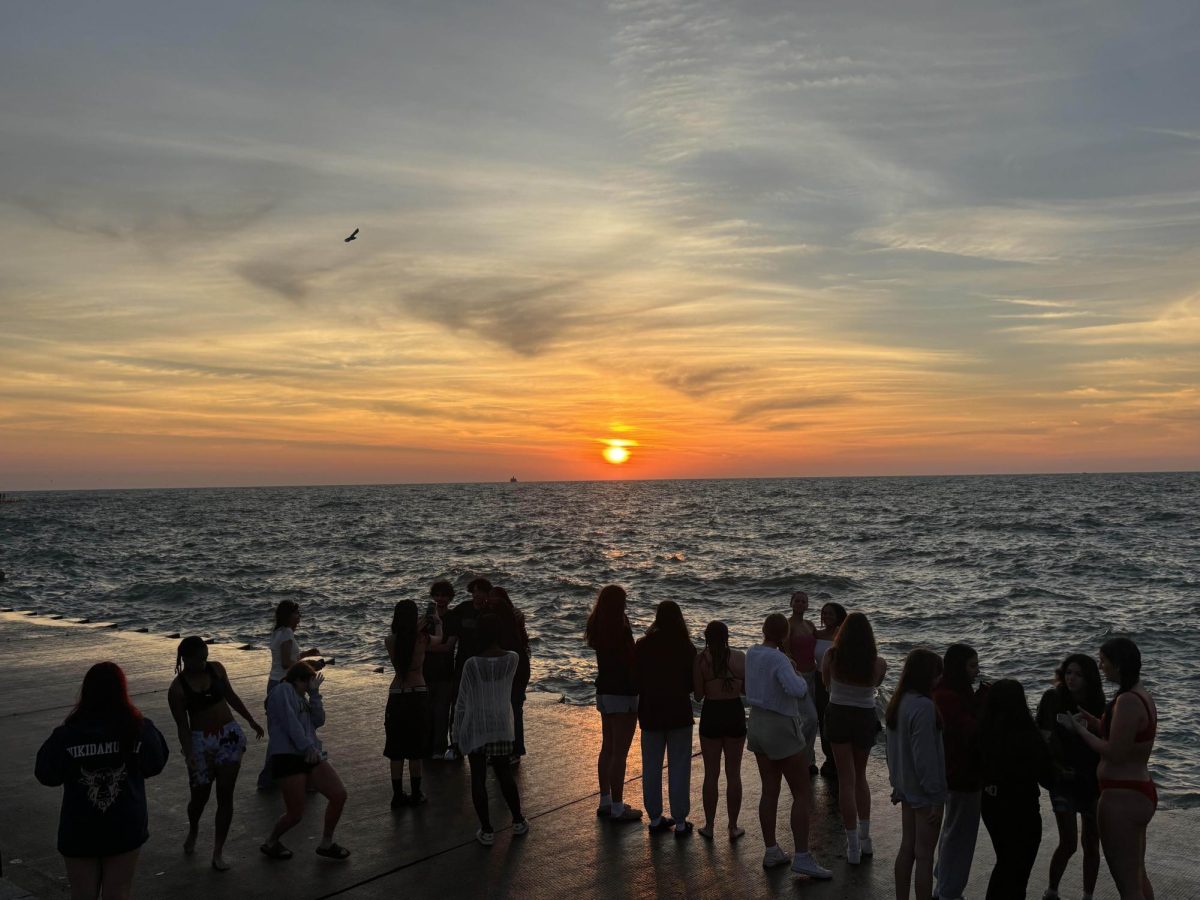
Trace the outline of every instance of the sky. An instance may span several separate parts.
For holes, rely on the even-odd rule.
[[[1030,472],[1197,469],[1200,434],[1200,4],[1180,2],[922,2],[918,0],[569,0],[114,3],[20,5],[5,11],[0,56],[0,490],[217,485]]]

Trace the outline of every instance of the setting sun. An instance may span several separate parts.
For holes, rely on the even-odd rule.
[[[601,452],[606,461],[612,464],[617,465],[625,463],[629,459],[630,455],[628,450],[621,446],[608,446]]]

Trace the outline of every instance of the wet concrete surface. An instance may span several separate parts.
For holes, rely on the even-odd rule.
[[[532,827],[528,836],[515,836],[494,782],[492,811],[497,843],[488,849],[477,844],[466,763],[427,762],[424,788],[430,803],[393,812],[381,728],[389,678],[363,667],[328,667],[324,689],[328,718],[321,737],[350,794],[337,840],[353,852],[348,862],[333,862],[314,855],[325,801],[313,796],[304,821],[284,838],[296,857],[286,863],[269,860],[257,851],[281,809],[277,792],[256,793],[254,783],[267,744],[251,742],[238,786],[235,817],[225,853],[234,870],[222,874],[209,868],[214,803],[209,805],[195,856],[185,856],[180,848],[186,831],[187,778],[166,701],[178,642],[164,637],[0,612],[0,655],[5,675],[0,700],[0,752],[9,763],[0,779],[3,804],[0,839],[6,890],[47,898],[68,897],[62,861],[54,848],[61,790],[42,787],[32,776],[35,751],[73,704],[83,674],[92,663],[109,658],[124,667],[136,702],[165,734],[173,754],[163,774],[147,782],[151,839],[142,849],[134,895],[141,897],[284,897],[305,900],[327,897],[734,897],[893,898],[892,862],[899,842],[899,812],[888,803],[882,746],[871,757],[875,856],[856,866],[847,865],[833,784],[816,778],[811,850],[834,874],[833,881],[817,882],[761,866],[763,848],[757,815],[758,775],[750,753],[743,759],[743,839],[731,843],[727,837],[723,786],[714,840],[649,834],[643,825],[616,825],[596,818],[595,760],[600,738],[596,711],[567,706],[548,694],[531,694],[526,710],[528,756],[517,772],[523,805]],[[1150,872],[1159,898],[1200,898],[1190,837],[1200,829],[1200,813],[1194,810],[1159,811],[1149,835]],[[253,711],[260,708],[269,661],[268,652],[215,643],[210,657],[225,664],[236,688]],[[1028,896],[1040,898],[1057,831],[1044,800],[1043,842]],[[983,897],[993,860],[986,832],[982,827],[968,897]],[[642,807],[636,737],[630,754],[626,800]],[[691,819],[702,825],[702,763],[693,759]],[[1065,899],[1082,895],[1077,854],[1059,892]],[[1096,898],[1116,898],[1111,879],[1103,868]],[[779,815],[780,845],[790,850],[786,801]]]

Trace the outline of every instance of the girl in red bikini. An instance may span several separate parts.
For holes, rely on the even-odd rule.
[[[1120,685],[1116,695],[1099,719],[1082,710],[1075,717],[1059,714],[1058,721],[1065,726],[1074,727],[1090,748],[1100,755],[1098,771],[1100,795],[1098,817],[1101,842],[1106,860],[1122,900],[1153,900],[1154,893],[1145,870],[1146,829],[1157,807],[1157,791],[1146,766],[1156,736],[1157,712],[1154,702],[1140,681],[1141,655],[1135,643],[1127,638],[1113,638],[1101,646],[1099,659],[1100,668],[1106,679]]]

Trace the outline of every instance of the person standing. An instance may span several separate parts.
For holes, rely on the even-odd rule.
[[[283,600],[276,605],[274,616],[274,626],[269,641],[271,664],[264,704],[265,709],[267,700],[276,685],[282,682],[287,671],[298,661],[321,656],[320,650],[316,648],[300,651],[294,630],[299,627],[301,617],[299,605],[291,600]],[[257,778],[257,789],[261,791],[269,790],[274,785],[268,756]]]
[[[521,758],[526,754],[523,712],[528,685],[531,678],[529,638],[527,633],[524,614],[516,609],[507,591],[502,587],[494,586],[488,594],[488,611],[496,615],[500,622],[501,648],[518,653],[518,669],[513,681],[511,701],[514,719],[514,751],[510,760],[511,765],[519,765]]]
[[[632,631],[626,612],[627,595],[624,589],[616,585],[609,585],[601,589],[586,624],[584,641],[595,651],[597,660],[596,703],[601,719],[601,745],[597,761],[597,771],[600,799],[596,815],[618,822],[635,822],[641,819],[643,812],[622,802],[628,754],[637,725],[637,714],[639,702]]]
[[[826,735],[833,751],[838,771],[839,789],[838,802],[846,838],[848,862],[855,865],[861,863],[861,857],[874,854],[870,833],[871,795],[865,769],[870,752],[880,728],[875,701],[876,691],[886,672],[886,662],[878,655],[873,630],[864,613],[855,612],[850,614],[839,630],[833,645],[823,656],[822,676],[829,687],[829,702],[825,715]]]
[[[835,602],[826,602],[821,609],[821,626],[815,632],[816,640],[814,648],[814,656],[817,669],[814,680],[814,704],[817,713],[820,742],[824,760],[819,771],[821,776],[832,781],[837,781],[837,767],[825,734],[825,715],[829,699],[827,686],[821,673],[821,668],[825,652],[832,647],[833,642],[848,614],[844,606]]]
[[[701,749],[704,765],[703,802],[706,823],[698,832],[703,836],[712,840],[718,800],[718,784],[722,759],[724,755],[727,791],[728,829],[731,841],[740,838],[746,832],[738,824],[742,800],[741,764],[746,740],[746,714],[742,699],[745,675],[745,652],[729,648],[729,630],[722,621],[712,621],[705,629],[705,650],[697,655],[694,670],[694,696],[703,703],[699,728]]]
[[[1118,690],[1099,720],[1082,710],[1075,718],[1060,713],[1058,721],[1065,725],[1071,723],[1088,746],[1099,755],[1098,778],[1099,787],[1098,822],[1104,855],[1122,900],[1152,900],[1154,893],[1145,868],[1146,831],[1157,807],[1157,790],[1148,770],[1148,759],[1154,745],[1157,727],[1157,707],[1140,679],[1142,663],[1139,647],[1129,638],[1117,637],[1105,642],[1100,649],[1100,668],[1107,680],[1118,684]]]
[[[809,850],[809,808],[811,804],[811,784],[807,765],[799,702],[807,692],[807,686],[787,655],[788,623],[786,616],[776,613],[768,616],[763,623],[763,642],[747,650],[745,666],[745,690],[750,709],[747,746],[755,755],[762,785],[759,806],[760,824],[766,848],[763,861],[764,869],[787,864],[790,858],[776,843],[778,801],[782,779],[786,780],[792,795],[790,820],[795,849],[791,862],[792,871],[816,879],[830,879],[833,873],[819,864]]]
[[[259,740],[265,733],[235,691],[223,666],[209,659],[208,646],[201,637],[191,636],[181,640],[177,650],[176,675],[168,691],[168,704],[176,723],[181,750],[187,763],[190,791],[188,807],[189,830],[182,849],[188,854],[194,852],[201,817],[215,784],[217,795],[217,809],[211,866],[218,871],[227,871],[230,867],[223,857],[223,850],[232,821],[235,787],[247,739],[232,715],[235,709],[250,725]]]
[[[801,712],[810,777],[818,774],[815,757],[817,736],[820,728],[820,720],[815,703],[817,672],[816,656],[817,630],[814,624],[805,618],[810,602],[808,593],[797,589],[790,598],[791,616],[789,620],[788,654],[798,673],[804,678],[809,692],[801,701]]]
[[[931,693],[943,667],[942,659],[931,651],[919,647],[909,653],[886,713],[888,770],[892,791],[892,802],[900,804],[902,815],[902,839],[895,863],[896,898],[909,900],[912,887],[918,900],[929,898],[933,889],[933,859],[947,793],[945,758],[940,720]]]
[[[994,849],[996,861],[988,883],[986,900],[1020,900],[1025,897],[1029,878],[1037,856],[1042,830],[1039,802],[1039,785],[1050,786],[1053,772],[1050,753],[1030,713],[1022,685],[1015,680],[1003,679],[991,685],[985,699],[979,725],[979,735],[982,790],[981,815]]]
[[[655,621],[635,645],[635,661],[639,693],[638,720],[640,726],[643,779],[643,797],[651,832],[673,830],[678,837],[689,835],[694,825],[686,819],[690,809],[690,779],[693,718],[690,696],[693,686],[693,668],[696,655],[679,604],[666,599],[657,605]],[[663,817],[662,775],[664,752],[667,758],[670,817]]]
[[[440,641],[437,618],[420,618],[416,604],[413,600],[402,600],[395,604],[390,631],[385,638],[385,647],[394,670],[385,713],[385,739],[384,756],[388,758],[392,787],[391,808],[423,804],[427,799],[422,790],[422,761],[430,752],[432,738],[429,730],[432,719],[429,695],[424,679],[424,662],[428,650]],[[404,760],[409,764],[411,795],[403,791]]]
[[[528,833],[529,825],[521,810],[519,791],[509,761],[514,747],[514,726],[511,697],[513,680],[519,665],[518,654],[500,647],[501,622],[494,614],[484,614],[479,619],[475,630],[480,650],[465,661],[455,711],[454,734],[470,765],[473,802],[480,824],[475,836],[480,845],[491,846],[495,841],[490,815],[486,778],[487,766],[491,765],[513,819],[513,834],[520,836]]]
[[[123,670],[112,661],[93,664],[83,679],[79,699],[61,726],[57,727],[38,750],[34,775],[43,786],[64,787],[56,846],[64,858],[72,900],[93,900],[102,894],[108,900],[125,900],[132,896],[132,885],[140,848],[149,838],[145,780],[162,772],[169,755],[167,743],[152,721],[144,716],[130,699]]]
[[[478,632],[479,619],[486,613],[487,602],[492,586],[487,578],[473,578],[467,585],[467,591],[471,598],[454,607],[446,621],[445,636],[455,640],[456,648],[455,652],[452,706],[457,702],[458,689],[466,661],[480,651]],[[461,756],[456,736],[452,735],[451,745],[444,756],[448,760],[457,760]],[[452,711],[452,721],[456,720],[456,716]]]
[[[1099,791],[1097,772],[1099,757],[1072,728],[1058,723],[1058,714],[1073,716],[1082,710],[1095,718],[1103,713],[1105,702],[1100,672],[1095,661],[1085,654],[1069,655],[1055,672],[1054,686],[1043,694],[1035,718],[1043,736],[1048,742],[1054,766],[1050,797],[1058,832],[1058,844],[1050,861],[1048,885],[1042,900],[1057,900],[1059,883],[1071,858],[1081,842],[1083,851],[1083,883],[1085,900],[1090,900],[1097,883],[1100,859],[1100,842],[1096,810]],[[1077,815],[1082,828],[1077,827]]]
[[[430,587],[432,609],[426,614],[436,620],[438,632],[443,636],[441,641],[432,643],[427,647],[423,667],[424,676],[429,695],[431,714],[431,759],[443,759],[449,747],[449,727],[454,688],[454,653],[458,638],[447,634],[448,619],[451,612],[450,605],[454,596],[454,587],[447,581],[439,580]]]
[[[979,676],[980,667],[976,651],[966,644],[956,643],[948,648],[943,659],[943,675],[932,695],[942,721],[947,776],[948,792],[934,873],[936,880],[936,896],[942,900],[961,900],[968,883],[980,825],[981,795],[978,738],[978,718],[986,688],[975,689],[974,685]]]
[[[280,837],[302,820],[306,804],[306,788],[310,785],[327,798],[322,838],[315,850],[317,855],[337,860],[346,860],[351,852],[335,842],[334,833],[347,800],[347,792],[337,772],[330,763],[316,732],[326,721],[320,689],[324,676],[316,672],[309,663],[301,661],[292,665],[268,699],[269,751],[273,775],[280,787],[286,809],[260,849],[264,855],[277,860],[292,859],[293,853],[281,843]]]

